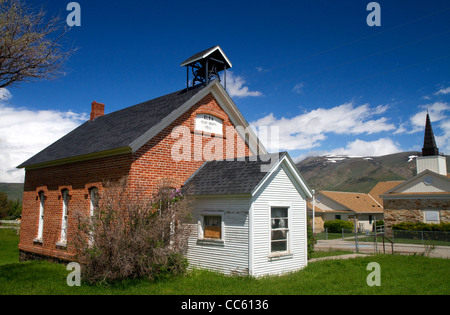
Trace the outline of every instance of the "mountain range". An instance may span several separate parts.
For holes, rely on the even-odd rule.
[[[295,164],[311,189],[320,190],[342,191],[368,193],[379,181],[406,180],[416,175],[416,158],[420,152],[411,151],[382,156],[372,157],[332,156],[309,157]],[[450,157],[447,155],[447,169],[450,170]]]

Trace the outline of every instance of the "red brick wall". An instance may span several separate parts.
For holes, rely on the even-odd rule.
[[[70,259],[73,251],[70,240],[76,230],[74,214],[78,211],[89,215],[90,207],[89,188],[96,187],[102,189],[102,183],[109,181],[116,181],[129,173],[131,162],[131,154],[117,156],[50,167],[39,169],[26,170],[23,200],[22,218],[19,248],[22,251],[32,252],[39,255],[56,257],[62,259]],[[68,205],[68,245],[66,249],[58,247],[55,243],[60,242],[63,205],[62,190],[68,188],[70,198]],[[44,214],[44,226],[42,243],[33,241],[37,238],[38,230],[40,201],[38,195],[41,190],[45,194]]]
[[[205,160],[217,159],[217,160],[229,158],[226,154],[231,141],[233,145],[232,151],[228,150],[233,157],[252,155],[248,147],[238,135],[234,131],[232,139],[227,138],[227,127],[234,127],[226,114],[217,103],[213,96],[209,94],[175,121],[133,154],[133,161],[132,168],[130,172],[130,180],[136,185],[153,191],[158,181],[163,178],[170,178],[177,184],[178,188],[203,164]],[[195,123],[195,118],[197,114],[209,114],[223,119],[223,135],[216,138],[209,134],[204,135],[194,131]],[[181,141],[186,141],[186,146],[190,145],[191,150],[190,159],[179,161],[173,158],[172,148]],[[189,128],[190,136],[174,138],[171,134],[173,129],[178,126],[183,126]],[[215,145],[211,145],[212,141],[215,141]]]
[[[205,157],[198,153],[204,153],[202,149],[210,147],[211,141],[216,141],[216,148],[220,142],[223,147],[222,153],[219,157],[215,151],[217,159],[226,158],[226,146],[233,145],[232,156],[246,156],[251,154],[248,148],[239,136],[234,133],[232,140],[226,132],[226,127],[232,126],[231,122],[212,95],[209,94],[189,110],[147,143],[135,153],[37,169],[27,170],[26,173],[19,249],[23,252],[69,260],[73,259],[72,254],[71,239],[76,231],[76,223],[74,214],[78,211],[89,215],[90,207],[89,188],[97,186],[101,192],[106,181],[116,181],[127,175],[133,187],[138,187],[153,193],[158,181],[163,178],[173,179],[178,189],[204,162]],[[194,132],[195,116],[200,113],[210,114],[223,119],[223,136],[216,138]],[[182,140],[188,142],[191,148],[191,158],[186,161],[175,161],[172,157],[172,148],[181,138],[175,138],[170,134],[175,126],[184,126],[189,128],[190,137]],[[68,189],[70,194],[67,243],[67,248],[62,248],[56,245],[60,241],[63,203],[62,189]],[[38,234],[39,211],[39,200],[38,195],[40,191],[44,191],[45,195],[44,231],[42,243],[34,241]]]

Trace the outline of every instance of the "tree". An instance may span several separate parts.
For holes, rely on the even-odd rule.
[[[45,15],[45,11],[41,8],[37,13],[33,12],[29,6],[26,6],[22,0],[0,0],[0,88],[18,84],[19,82],[53,78],[63,73],[63,65],[69,57],[75,50],[71,49],[65,51],[61,48],[64,37],[68,30],[61,21],[59,17],[54,17],[46,20]]]
[[[6,193],[2,192],[0,192],[0,219],[2,219],[6,217],[8,213],[9,208],[8,197]]]

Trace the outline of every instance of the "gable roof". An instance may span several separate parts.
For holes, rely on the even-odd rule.
[[[217,46],[212,47],[200,52],[195,54],[180,64],[180,66],[185,66],[205,58],[209,56],[215,57],[217,59],[225,61],[228,69],[232,67],[231,63],[222,50],[219,45],[215,45]]]
[[[248,123],[244,118],[218,80],[214,80],[206,86],[200,85],[169,94],[99,117],[92,121],[88,121],[61,138],[17,167],[20,168],[28,167],[33,168],[68,163],[80,160],[85,160],[107,156],[135,152],[181,115],[209,93],[213,94],[229,117],[234,125],[247,127]],[[249,135],[249,142],[254,143],[249,148],[255,148],[263,153],[267,152],[251,129],[247,128]],[[240,136],[245,139],[245,135]]]
[[[205,162],[200,169],[199,169],[188,179],[183,187],[183,191],[189,195],[207,195],[230,194],[250,194],[253,190],[262,180],[266,176],[266,172],[261,172],[261,166],[270,164],[271,157],[278,158],[273,154],[269,154],[256,157],[244,157],[231,160],[217,160]]]
[[[342,205],[352,211],[359,213],[379,213],[383,212],[383,209],[379,203],[373,198],[369,194],[361,193],[346,192],[328,191],[320,191],[321,194]]]
[[[261,185],[282,162],[294,165],[287,152],[280,152],[282,153],[268,154],[257,156],[244,157],[231,160],[217,160],[205,162],[201,168],[199,169],[188,179],[183,187],[183,191],[188,195],[215,195],[238,194],[255,194]],[[298,172],[298,170],[295,166],[293,169],[296,170],[297,180],[307,196],[311,194],[310,190]],[[268,172],[263,170],[264,166],[269,167]],[[273,161],[277,161],[272,165]]]
[[[426,170],[399,184],[384,192],[380,198],[387,199],[391,197],[398,198],[407,197],[412,195],[416,197],[422,195],[434,195],[438,196],[440,195],[447,196],[446,199],[450,193],[448,190],[442,191],[439,189],[427,191],[416,191],[406,192],[398,191],[407,187],[415,182],[420,183],[424,177],[433,177],[439,179],[443,182],[450,188],[450,178],[447,176],[441,175],[430,170],[426,169]],[[429,185],[431,186],[431,182]],[[420,179],[420,181],[417,180]]]
[[[383,201],[381,197],[380,196],[387,191],[395,187],[404,182],[405,181],[388,181],[384,182],[378,182],[372,189],[368,194],[373,198],[381,205],[383,205]]]

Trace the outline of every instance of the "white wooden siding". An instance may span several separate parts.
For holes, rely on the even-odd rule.
[[[187,256],[191,268],[196,267],[218,271],[227,274],[237,273],[242,274],[248,274],[249,256],[249,240],[248,217],[251,197],[227,196],[212,196],[210,197],[198,198],[193,201],[193,217],[195,224],[193,235],[189,239]],[[198,234],[200,216],[205,214],[211,215],[215,214],[222,215],[223,233],[222,238],[224,243],[216,242],[199,241]]]
[[[282,163],[279,168],[275,170],[269,179],[253,197],[251,213],[251,233],[252,237],[251,268],[251,275],[258,276],[273,274],[280,274],[297,270],[307,266],[307,238],[306,227],[307,221],[305,196],[300,193],[300,188],[293,184],[295,183]],[[289,211],[290,255],[275,257],[271,257],[270,246],[270,234],[271,230],[270,221],[270,209],[277,206],[282,207],[289,206]]]
[[[449,191],[450,187],[449,182],[447,179],[429,173],[425,173],[409,183],[394,191],[394,193],[410,193],[433,192],[444,192]],[[432,177],[432,183],[429,185],[425,185],[424,181],[426,177]]]

